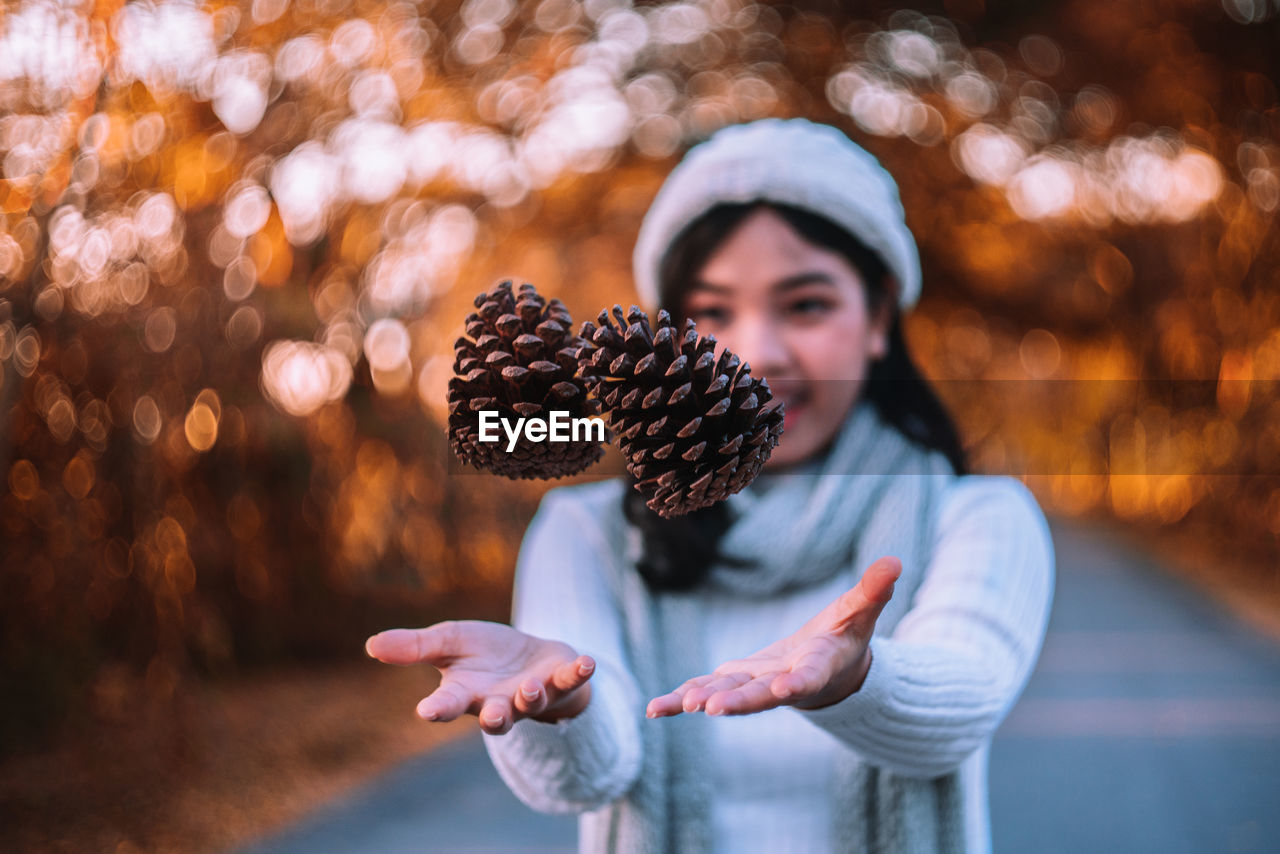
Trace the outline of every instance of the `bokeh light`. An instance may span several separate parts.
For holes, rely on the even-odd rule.
[[[342,399],[352,380],[351,366],[342,353],[332,347],[301,341],[277,341],[267,346],[264,352],[261,377],[263,389],[273,403],[291,415],[308,415],[326,403]]]

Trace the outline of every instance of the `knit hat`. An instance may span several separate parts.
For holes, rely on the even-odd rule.
[[[907,226],[895,181],[874,157],[836,128],[803,120],[772,119],[725,127],[689,151],[664,182],[641,225],[633,257],[635,284],[641,300],[651,309],[659,303],[659,270],[668,248],[687,226],[717,204],[762,200],[787,204],[819,214],[848,230],[879,255],[899,282],[899,306],[905,310],[915,303],[920,291],[921,275],[917,246]]]

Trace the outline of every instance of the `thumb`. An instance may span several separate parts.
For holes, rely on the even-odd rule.
[[[390,629],[371,636],[366,642],[365,651],[371,657],[387,663],[405,665],[424,661],[432,663],[443,662],[457,655],[459,635],[458,626],[452,621],[446,621],[421,629]]]
[[[901,561],[897,557],[887,556],[878,559],[867,568],[856,586],[841,596],[837,609],[837,627],[842,630],[852,629],[861,635],[870,635],[880,614],[892,597],[895,583],[902,573]]]

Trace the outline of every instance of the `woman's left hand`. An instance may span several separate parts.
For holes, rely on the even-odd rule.
[[[685,712],[704,711],[710,715],[750,714],[785,705],[806,709],[820,708],[841,701],[860,688],[870,666],[869,642],[880,613],[893,594],[894,583],[902,573],[899,559],[885,556],[874,562],[865,572],[857,585],[832,602],[797,632],[745,658],[723,663],[713,673],[692,678],[673,691],[650,701],[646,713],[649,718],[670,716]]]

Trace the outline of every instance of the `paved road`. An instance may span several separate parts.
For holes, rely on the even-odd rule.
[[[1041,660],[1021,700],[999,732],[992,749],[990,779],[994,844],[997,854],[1103,852],[1170,854],[1216,852],[1280,852],[1280,644],[1253,632],[1162,571],[1142,554],[1107,536],[1079,528],[1057,526],[1058,581],[1054,611]],[[239,854],[407,854],[411,852],[566,854],[574,851],[574,819],[541,815],[517,802],[497,777],[476,735],[414,760],[283,834],[243,850]]]

